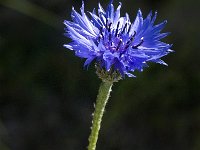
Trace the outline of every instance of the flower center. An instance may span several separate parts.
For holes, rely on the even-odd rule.
[[[101,39],[103,43],[106,48],[114,52],[117,51],[123,52],[127,50],[127,49],[131,47],[132,49],[136,49],[143,44],[144,40],[143,36],[140,40],[141,40],[137,45],[133,45],[133,42],[137,33],[136,34],[136,30],[132,35],[129,35],[131,30],[131,24],[127,23],[125,23],[125,25],[120,28],[120,22],[117,23],[117,27],[116,28],[112,27],[113,24],[107,20],[106,19],[106,23],[105,27],[101,27],[100,29],[99,36],[99,43]]]

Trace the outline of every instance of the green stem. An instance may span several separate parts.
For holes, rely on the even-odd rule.
[[[94,150],[96,149],[96,145],[100,128],[102,119],[106,104],[109,98],[111,90],[113,83],[114,82],[102,82],[99,89],[99,93],[97,97],[95,109],[93,116],[92,126],[91,131],[91,133],[89,137],[89,141],[88,150]]]

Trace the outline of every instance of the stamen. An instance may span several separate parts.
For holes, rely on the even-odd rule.
[[[138,44],[134,46],[131,47],[133,48],[137,48],[143,44],[144,40],[143,36],[141,39],[141,42]]]
[[[110,32],[109,37],[109,41],[111,41],[112,36]]]
[[[126,23],[123,29],[122,34],[124,33],[127,26],[127,23]]]
[[[117,27],[115,34],[115,37],[117,37],[119,26],[120,22],[118,22]]]
[[[132,42],[134,38],[135,37],[131,37],[131,38],[126,44],[125,49],[127,49],[130,45]]]
[[[116,50],[119,50],[120,46],[122,42],[122,39],[120,39],[120,42],[119,42],[117,47]]]
[[[135,37],[136,33],[136,31],[133,32],[135,33],[131,36],[134,37]]]
[[[100,30],[100,34],[103,35],[103,31],[102,33],[103,27],[101,27]]]
[[[111,22],[108,26],[108,32],[112,31],[111,30],[111,27],[112,23]]]
[[[127,49],[130,45],[129,44],[125,46],[125,49]]]
[[[134,39],[134,35],[132,36],[131,37],[127,43],[125,44],[130,44]]]
[[[129,28],[127,33],[129,33],[131,29],[131,25],[129,25]],[[134,32],[135,32],[135,31],[134,30]]]
[[[106,29],[108,25],[108,18],[106,18]]]
[[[134,33],[128,41],[127,41],[125,49],[127,49],[130,45],[134,39],[134,38],[136,34],[135,30]]]
[[[101,38],[101,34],[97,39],[98,43],[100,43]]]
[[[104,39],[103,31],[103,27],[101,27],[100,30],[100,36]]]

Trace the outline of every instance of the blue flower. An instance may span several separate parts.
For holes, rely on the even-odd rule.
[[[159,41],[170,33],[161,33],[161,31],[164,27],[166,25],[167,21],[154,25],[157,16],[157,12],[153,15],[151,11],[146,18],[143,18],[141,10],[138,10],[137,15],[134,22],[132,24],[127,13],[124,18],[120,16],[120,11],[122,4],[121,2],[115,11],[113,4],[113,0],[111,0],[105,12],[100,3],[99,2],[97,14],[94,8],[93,12],[89,12],[90,18],[85,14],[83,1],[82,6],[80,9],[81,13],[78,13],[73,7],[71,12],[72,21],[65,20],[64,23],[66,26],[66,31],[65,35],[73,40],[72,42],[63,46],[69,49],[75,51],[76,56],[86,59],[84,66],[88,66],[92,61],[96,61],[101,67],[108,71],[112,68],[117,71],[119,71],[122,76],[128,75],[130,77],[135,77],[132,73],[136,70],[143,71],[143,68],[148,66],[146,62],[153,62],[165,65],[168,65],[160,58],[172,52],[171,47],[172,45]]]

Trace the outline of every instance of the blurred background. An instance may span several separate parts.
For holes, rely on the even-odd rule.
[[[86,150],[91,123],[91,115],[94,110],[93,105],[95,101],[100,81],[96,76],[94,66],[92,66],[87,70],[83,68],[84,61],[74,56],[73,52],[63,48],[63,44],[69,42],[69,38],[63,37],[64,30],[63,19],[71,20],[70,15],[71,7],[74,6],[78,11],[81,6],[81,0],[0,0],[0,150]],[[146,16],[150,10],[158,11],[157,23],[167,19],[168,23],[164,30],[172,33],[170,36],[164,39],[165,42],[174,44],[173,49],[176,51],[162,59],[168,63],[169,67],[162,66],[158,64],[152,64],[141,73],[136,72],[137,78],[128,78],[115,84],[113,90],[111,98],[107,106],[96,150],[200,150],[200,48],[199,44],[200,34],[200,23],[199,14],[200,0],[135,0],[131,1],[125,0],[120,0],[123,4],[122,13],[128,12],[133,22],[138,8],[142,9],[144,16]],[[97,8],[98,0],[85,0],[85,4],[86,10],[92,11],[94,7]],[[100,1],[105,8],[109,1]],[[119,3],[115,0],[115,7]]]

